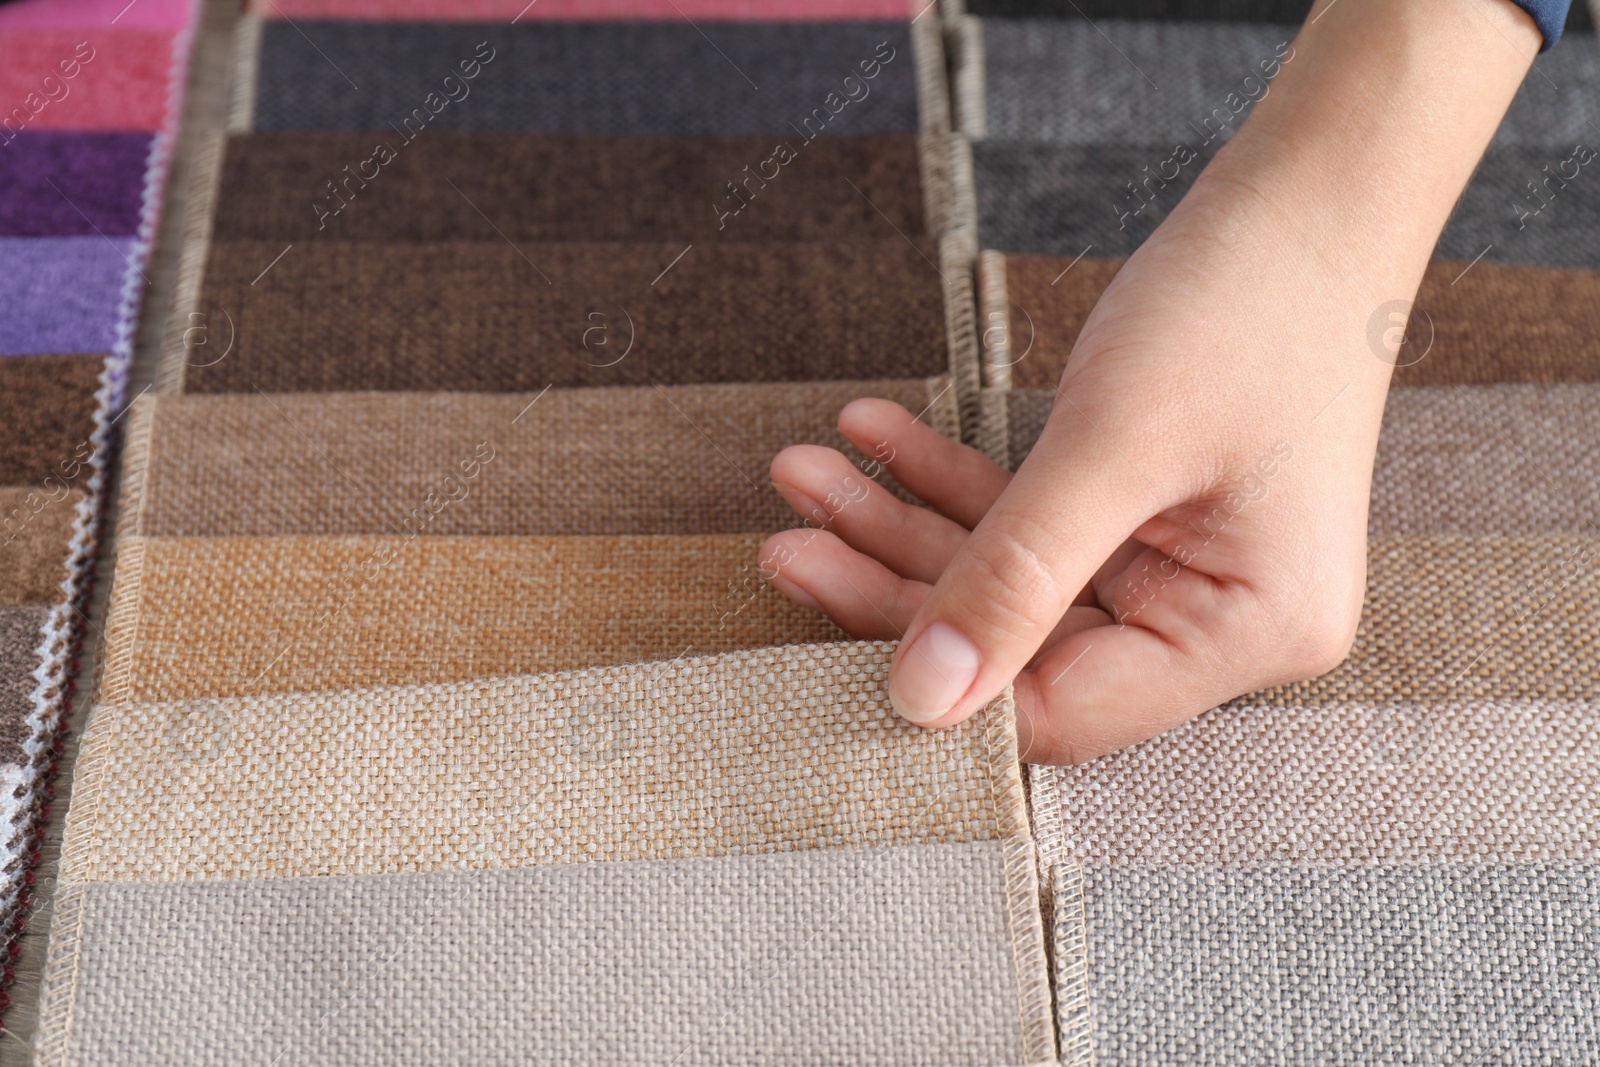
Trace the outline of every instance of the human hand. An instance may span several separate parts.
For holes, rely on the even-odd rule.
[[[1319,7],[1295,42],[1296,60],[1153,236],[1127,262],[1082,328],[1041,440],[1013,477],[973,450],[948,442],[887,401],[856,401],[841,414],[841,430],[933,509],[916,509],[860,478],[843,454],[809,445],[788,449],[773,462],[772,480],[788,502],[823,529],[784,532],[767,541],[762,560],[783,559],[772,584],[862,638],[903,638],[890,675],[890,697],[903,717],[934,728],[956,724],[1014,681],[1023,755],[1032,762],[1079,762],[1152,736],[1235,695],[1329,671],[1349,653],[1363,597],[1367,506],[1374,451],[1391,365],[1368,345],[1367,324],[1374,307],[1413,296],[1444,220],[1540,43],[1530,19],[1504,1],[1474,21],[1438,4],[1349,0]]]

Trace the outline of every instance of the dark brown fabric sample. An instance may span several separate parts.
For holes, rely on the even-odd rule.
[[[694,242],[721,239],[756,242],[894,237],[892,226],[913,237],[927,232],[915,134],[822,137],[796,146],[792,161],[770,164],[781,137],[699,138],[537,136],[431,132],[407,144],[394,134],[296,133],[237,134],[229,138],[214,226],[214,240],[373,241],[499,240],[496,230],[512,241],[625,240]],[[737,183],[741,200],[734,199],[729,183]]]
[[[0,397],[6,398],[4,418],[0,418],[0,484],[23,485],[42,484],[53,475],[68,485],[82,487],[89,478],[90,437],[94,429],[95,396],[105,361],[102,355],[38,355],[0,358]]]
[[[0,764],[26,765],[32,758],[21,746],[35,733],[27,721],[35,709],[31,695],[40,683],[32,676],[40,663],[39,649],[44,640],[42,629],[49,615],[49,609],[42,607],[0,608]]]
[[[891,398],[950,438],[958,434],[954,391],[948,377],[923,380],[604,388],[509,394],[417,393],[172,395],[143,397],[128,420],[129,456],[141,456],[142,484],[125,490],[123,531],[141,535],[190,536],[393,533],[509,535],[706,534],[774,532],[801,521],[769,484],[768,469],[775,453],[792,444],[809,443],[849,449],[836,424],[841,407],[862,396]]]
[[[0,607],[58,604],[66,600],[60,585],[68,577],[67,564],[76,510],[84,497],[83,491],[61,487],[0,487]]]
[[[214,321],[220,311],[233,326],[232,349],[224,359],[185,372],[186,392],[377,390],[536,391],[545,387],[927,377],[948,369],[939,274],[930,261],[935,252],[892,236],[886,241],[791,245],[711,244],[690,248],[669,244],[509,244],[503,241],[414,244],[304,243],[260,276],[282,247],[261,242],[219,244],[213,248],[202,305]]]
[[[1413,365],[1398,367],[1393,381],[1399,385],[1586,382],[1600,381],[1600,272],[1582,269],[1520,266],[1438,259],[1430,264],[1416,300],[1433,326],[1432,346]],[[1071,259],[1010,255],[1006,257],[1007,295],[1012,306],[1013,384],[1014,388],[1055,388],[1085,319],[1123,261],[1084,257],[1063,274]],[[1409,341],[1427,344],[1426,325],[1414,314]],[[1031,350],[1025,323],[1033,322]]]

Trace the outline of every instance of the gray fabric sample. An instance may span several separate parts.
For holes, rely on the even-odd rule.
[[[988,842],[680,861],[580,865],[428,874],[193,883],[99,883],[70,890],[84,895],[75,1016],[67,1062],[81,1064],[629,1064],[825,1065],[1016,1064],[1022,1058],[1000,843]]]
[[[1520,384],[1398,387],[1389,391],[1376,456],[1368,527],[1369,537],[1393,536],[1575,534],[1594,529],[1600,512],[1600,386],[1580,383]],[[1053,390],[1019,390],[1005,394],[1009,465],[1014,471],[1035,445],[1057,396]]]
[[[1004,20],[983,22],[987,132],[990,139],[1046,142],[1060,145],[1114,143],[1159,145],[1167,151],[1149,161],[1153,169],[1179,141],[1207,154],[1227,140],[1249,114],[1249,99],[1269,93],[1271,81],[1262,77],[1261,64],[1289,54],[1294,29],[1282,25],[1105,20],[1094,24],[1081,20]]]
[[[32,759],[23,746],[35,733],[28,720],[37,710],[32,694],[40,685],[33,673],[41,664],[40,647],[45,641],[43,629],[51,614],[50,607],[0,607],[0,763],[23,765]],[[0,826],[0,838],[6,829]]]
[[[1163,867],[1090,867],[1085,882],[1095,1053],[1099,1067],[1373,1064],[1405,1063],[1479,1065],[1594,1064],[1600,1057],[1600,870],[1593,866],[1530,865],[1337,867],[1276,865],[1238,869]]]
[[[419,109],[425,129],[549,133],[710,135],[779,134],[790,137],[834,93],[852,92],[860,99],[824,110],[816,125],[830,133],[914,132],[919,124],[908,22],[704,23],[683,22],[533,22],[516,25],[438,22],[268,21],[263,28],[255,122],[256,130],[337,130],[389,132]],[[457,66],[488,57],[470,82],[460,83]],[[871,81],[859,81],[862,60],[882,64]]]
[[[1094,256],[1129,256],[1173,208],[1198,173],[1198,164],[1178,168],[1177,176],[1163,186],[1148,178],[1173,151],[1169,144],[1055,145],[990,139],[973,145],[981,246],[1006,252],[1075,257],[1092,247]],[[1538,199],[1525,183],[1545,179],[1544,166],[1555,168],[1569,158],[1573,149],[1494,145],[1487,154],[1446,227],[1436,254],[1468,261],[1483,255],[1487,261],[1600,269],[1600,157],[1581,167],[1563,189],[1551,178],[1553,193]],[[1148,194],[1132,192],[1130,182],[1150,181]]]
[[[983,25],[987,135],[990,139],[1046,142],[1055,144],[1146,143],[1167,147],[1181,140],[1200,150],[1206,137],[1223,143],[1249,114],[1249,100],[1272,90],[1262,75],[1262,62],[1284,54],[1299,26],[1250,22],[1131,21],[1124,17],[1089,22],[1068,10],[1066,18],[984,20]],[[1579,142],[1600,147],[1600,134],[1591,124],[1595,101],[1600,98],[1600,48],[1593,33],[1564,37],[1560,47],[1541,57],[1521,87],[1497,133],[1496,146],[1570,150]],[[1552,166],[1568,153],[1551,151],[1547,160]],[[1523,179],[1537,178],[1538,166]]]

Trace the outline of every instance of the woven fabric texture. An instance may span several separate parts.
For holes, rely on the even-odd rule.
[[[125,498],[124,532],[160,536],[250,536],[414,532],[436,535],[761,533],[794,524],[794,514],[768,486],[767,469],[778,450],[798,442],[849,448],[836,426],[839,411],[852,400],[867,396],[894,399],[947,437],[957,437],[955,397],[948,377],[924,380],[559,390],[540,395],[428,394],[153,396],[138,402],[128,432],[147,455],[135,498]],[[871,459],[850,451],[865,470]]]
[[[90,799],[74,810],[66,881],[126,881],[380,873],[990,840],[1023,832],[1018,768],[1005,766],[1009,707],[996,705],[959,730],[929,734],[901,722],[884,700],[888,648],[865,644],[797,646],[557,674],[426,686],[143,705],[103,705],[83,773]]]
[[[39,684],[35,676],[42,663],[41,647],[45,640],[44,631],[51,613],[47,607],[0,607],[0,765],[24,765],[32,762],[33,754],[26,749],[34,734],[28,722],[36,710],[32,694]]]
[[[641,537],[427,537],[403,534],[378,537],[146,538],[123,541],[108,624],[99,699],[110,702],[171,700],[435,682],[656,660],[792,642],[834,640],[840,633],[829,621],[783,598],[760,577],[760,534]]]
[[[638,863],[606,863],[500,871],[178,884],[98,884],[80,891],[84,917],[76,1009],[103,1025],[73,1033],[68,1064],[268,1062],[275,1058],[307,1065],[534,1062],[604,1065],[705,1064],[1018,1064],[1024,1060],[1009,942],[1002,849],[993,842]],[[418,1026],[404,1005],[428,1004],[428,1023]]]
[[[268,22],[262,30],[254,127],[261,130],[459,130],[696,136],[914,132],[918,127],[917,93],[908,22],[724,22],[700,28],[682,18],[654,22],[418,23],[361,21]],[[470,62],[471,79],[457,68]]]
[[[20,103],[27,118],[26,130],[157,130],[163,126],[168,100],[168,77],[179,43],[169,29],[126,29],[91,41],[81,28],[45,27],[0,33],[0,99]],[[12,122],[6,133],[16,132],[16,111],[6,113]]]
[[[0,359],[0,394],[12,398],[29,398],[30,403],[9,405],[4,419],[0,421],[0,484],[54,486],[58,483],[81,488],[93,473],[83,453],[95,430],[96,393],[105,364],[104,355],[38,355]]]
[[[1600,382],[1600,271],[1480,263],[1440,258],[1430,262],[1418,294],[1408,345],[1395,370],[1396,385],[1448,385],[1505,382]],[[1012,323],[1010,380],[1015,388],[1055,388],[1083,323],[1123,261],[1086,256],[1074,263],[1069,257],[1005,256],[1005,287]]]
[[[685,138],[466,134],[440,130],[407,142],[400,134],[314,133],[238,134],[228,137],[214,222],[215,241],[256,240],[384,241],[409,242],[467,239],[525,241],[709,241],[720,237],[752,242],[851,240],[866,235],[891,236],[885,221],[911,237],[927,235],[917,136],[892,134],[778,140],[770,136]],[[782,157],[776,180],[762,178],[762,163]],[[794,158],[775,150],[787,144]]]
[[[82,490],[37,486],[0,487],[0,565],[0,607],[55,604],[64,600],[75,518],[80,503],[85,499]]]
[[[0,322],[0,357],[60,353],[107,353],[117,344],[123,286],[132,258],[141,254],[137,241],[132,238],[72,237],[0,238],[0,300],[9,312]]]
[[[370,390],[536,391],[547,386],[601,386],[930,376],[949,368],[935,251],[890,234],[887,240],[777,246],[754,244],[510,244],[506,241],[396,244],[313,243],[287,251],[275,242],[233,242],[214,245],[207,270],[201,313],[230,330],[228,354],[186,369],[184,387],[191,392]]]
[[[96,132],[23,130],[5,143],[6,165],[0,168],[0,237],[50,237],[89,236],[113,238],[137,234],[141,218],[142,180],[152,147],[152,135],[144,132]]]
[[[1180,167],[1170,180],[1160,176],[1159,165],[1173,154],[1173,145],[1159,142],[1111,143],[1092,145],[989,140],[974,144],[979,237],[983,246],[1001,251],[1073,258],[1091,248],[1094,255],[1125,258],[1144,241],[1182,196],[1198,172],[1198,164]],[[1573,145],[1496,144],[1487,152],[1446,227],[1436,254],[1467,263],[1483,255],[1482,262],[1600,269],[1600,191],[1571,182],[1554,197],[1524,190],[1524,183],[1572,154]]]

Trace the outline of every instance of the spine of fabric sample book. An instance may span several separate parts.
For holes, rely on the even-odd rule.
[[[829,135],[947,130],[947,102],[919,110],[917,42],[937,52],[921,61],[928,73],[943,73],[942,49],[932,18],[915,34],[909,21],[722,21],[702,27],[675,15],[660,21],[567,21],[464,23],[449,21],[266,21],[259,30],[257,54],[243,59],[258,72],[250,128],[260,131],[316,130],[389,131],[408,137],[441,130],[569,134],[798,137],[806,141]]]
[[[1375,356],[1394,363],[1396,385],[1475,385],[1499,382],[1572,383],[1600,381],[1600,270],[1492,263],[1436,258],[1429,264],[1417,296],[1404,352],[1389,355],[1381,335],[1394,324],[1380,317],[1373,340]],[[1081,258],[999,254],[988,250],[982,256],[980,283],[987,347],[983,357],[986,386],[1052,390],[1058,382],[1084,322],[1123,261],[1088,255]]]
[[[139,399],[128,416],[122,531],[139,536],[208,537],[412,533],[436,535],[601,535],[770,533],[799,521],[767,482],[771,459],[786,446],[806,443],[846,449],[862,474],[841,489],[840,506],[859,500],[870,475],[901,495],[876,456],[855,453],[836,428],[840,409],[858,397],[893,399],[949,439],[959,436],[954,390],[948,376],[918,380],[577,389],[528,394],[455,394],[152,395]]]
[[[38,1062],[49,1065],[118,1063],[150,1056],[183,1063],[266,1060],[367,1065],[530,1058],[556,1063],[691,1063],[1048,1064],[1056,1054],[1037,887],[1009,693],[954,731],[924,732],[897,719],[883,697],[890,647],[839,643],[459,684],[165,704],[105,704],[87,740],[70,824],[40,1021]]]
[[[0,13],[0,191],[0,460],[0,937],[10,961],[32,905],[29,886],[82,635],[116,420],[121,411],[149,249],[157,221],[189,49],[193,3],[157,0],[125,22],[91,4],[14,4]],[[12,984],[8,964],[0,988]],[[10,997],[0,990],[0,1012]]]
[[[937,248],[891,235],[885,240],[790,245],[649,243],[511,244],[492,235],[487,240],[395,244],[305,242],[287,251],[274,241],[223,241],[212,246],[199,304],[206,320],[226,332],[226,356],[172,347],[175,369],[165,376],[191,393],[389,390],[530,391],[553,387],[930,376],[951,366],[944,333]]]

